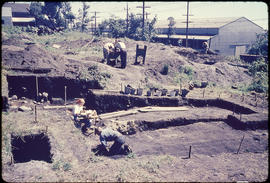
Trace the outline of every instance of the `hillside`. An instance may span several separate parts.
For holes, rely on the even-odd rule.
[[[121,69],[118,64],[114,67],[101,62],[103,55],[102,46],[107,42],[114,42],[114,39],[105,37],[93,37],[85,33],[72,32],[60,33],[48,36],[39,36],[27,33],[13,34],[2,32],[2,96],[8,96],[9,109],[2,112],[2,178],[8,182],[64,182],[137,181],[141,182],[160,181],[206,181],[265,181],[268,177],[268,95],[248,92],[244,89],[253,79],[248,73],[248,65],[234,58],[217,55],[207,55],[193,49],[120,38],[126,43],[128,59],[126,69]],[[101,156],[95,155],[94,151],[99,145],[99,137],[93,134],[89,135],[82,133],[81,128],[76,126],[71,115],[71,108],[75,98],[86,98],[86,109],[95,109],[101,117],[101,123],[122,133],[126,141],[134,151],[127,155]],[[172,90],[181,88],[189,91],[185,97],[168,95],[161,96],[155,95],[147,96],[145,92],[152,88]],[[147,46],[146,64],[134,65],[137,43],[140,47]],[[135,88],[143,88],[143,95],[123,95],[124,87],[128,84]],[[51,102],[36,102],[36,89],[40,92],[48,92]],[[168,73],[162,73],[164,67],[168,67]],[[65,96],[67,97],[67,105],[63,105]],[[188,88],[192,82],[195,88]],[[206,87],[201,85],[207,83]]]

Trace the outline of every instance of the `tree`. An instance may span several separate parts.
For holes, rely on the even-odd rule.
[[[90,21],[90,19],[88,17],[88,9],[91,7],[85,3],[87,2],[83,2],[83,6],[82,9],[79,9],[79,18],[81,21],[80,20],[81,24],[80,23],[81,27],[81,32],[84,32],[87,26]]]
[[[262,55],[267,56],[268,54],[268,30],[267,32],[260,34],[257,35],[257,38],[255,43],[251,45],[251,46],[248,51],[249,54]]]
[[[65,23],[62,12],[61,11],[62,6],[62,2],[45,2],[43,7],[42,9],[42,13],[48,16],[44,17],[46,18],[47,17],[49,21],[49,25],[46,26],[48,26],[52,29],[54,30],[58,30],[58,28],[63,27]]]
[[[168,40],[171,38],[169,37],[175,33],[174,27],[175,28],[174,26],[176,23],[173,17],[168,17],[167,21],[168,20],[169,21],[168,28],[167,37],[168,35]]]
[[[74,14],[72,13],[71,8],[70,2],[63,2],[62,7],[62,13],[64,17],[65,21],[65,28],[68,28],[71,22],[72,24],[75,18]]]
[[[43,13],[42,12],[43,5],[39,2],[31,2],[29,9],[29,12],[31,16],[35,17],[36,25],[37,26],[42,25],[44,24],[44,20],[45,18]]]
[[[108,22],[108,26],[111,32],[110,32],[112,37],[116,38],[123,37],[126,35],[126,27],[125,22],[127,22],[123,19],[110,18]]]

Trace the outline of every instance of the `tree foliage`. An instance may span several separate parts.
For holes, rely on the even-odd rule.
[[[262,55],[267,56],[268,54],[268,31],[262,34],[258,34],[257,37],[256,42],[253,44],[251,46],[248,51],[249,54]]]
[[[75,16],[73,15],[71,11],[71,7],[69,2],[43,2],[45,3],[37,2],[31,2],[29,10],[30,15],[36,18],[36,26],[44,26],[48,27],[53,30],[60,30],[61,27],[67,27],[67,20],[72,21],[70,20],[74,20]]]
[[[83,2],[82,7],[82,9],[79,9],[79,15],[81,30],[81,32],[84,32],[85,31],[88,24],[89,24],[90,20],[88,17],[88,13],[89,13],[88,11],[90,7],[90,6],[85,3],[87,2]]]
[[[266,63],[264,59],[259,59],[251,64],[248,69],[250,74],[253,76],[253,80],[251,84],[249,85],[248,89],[249,91],[264,92],[268,92],[268,63]]]
[[[113,17],[108,20],[103,21],[99,26],[99,29],[101,33],[107,28],[109,31],[109,33],[112,37],[117,38],[122,37],[126,37],[137,40],[145,40],[150,41],[156,33],[154,27],[155,24],[157,20],[156,16],[150,21],[145,22],[144,33],[143,35],[142,22],[142,18],[134,15],[135,14],[130,14],[128,27],[127,29],[126,20],[124,19],[119,19],[115,17]]]
[[[168,38],[169,39],[171,35],[173,35],[175,32],[174,27],[176,23],[173,17],[168,17],[168,19],[167,19],[169,22],[168,26],[168,30],[167,34]]]

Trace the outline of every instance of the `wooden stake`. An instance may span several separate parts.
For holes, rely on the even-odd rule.
[[[244,134],[241,140],[237,153],[238,154],[240,150],[242,142],[243,142],[245,134]]]
[[[242,112],[241,114],[240,112],[240,122],[241,120]]]
[[[67,99],[66,90],[67,86],[64,86],[65,91],[64,89],[65,93],[64,94],[65,100],[65,107],[66,105],[66,97]]]
[[[189,154],[188,158],[192,157],[191,156],[191,145],[189,149]]]
[[[38,90],[39,87],[38,86],[38,77],[36,75],[36,99],[38,99],[39,88]]]
[[[203,89],[203,99],[205,95],[205,89]]]
[[[35,104],[35,122],[37,123],[38,122],[37,119],[37,106]]]
[[[255,92],[255,101],[257,101],[257,94]]]

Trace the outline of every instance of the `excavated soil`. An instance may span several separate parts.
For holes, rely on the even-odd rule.
[[[265,95],[247,95],[243,98],[240,94],[214,92],[212,88],[193,88],[186,97],[147,97],[145,89],[142,96],[128,95],[119,93],[123,86],[129,84],[136,88],[150,86],[159,86],[170,90],[179,88],[176,83],[177,73],[180,66],[192,67],[194,72],[193,79],[213,83],[217,86],[226,87],[241,83],[249,83],[253,78],[247,74],[247,68],[233,65],[224,57],[217,55],[206,55],[191,49],[164,45],[160,43],[153,43],[123,39],[127,46],[128,58],[127,68],[122,69],[101,63],[102,55],[102,45],[107,42],[115,40],[109,38],[95,39],[88,38],[71,41],[64,41],[55,43],[59,48],[54,47],[48,43],[44,45],[33,43],[32,37],[20,35],[20,37],[7,39],[2,38],[2,66],[6,69],[3,75],[7,78],[2,78],[2,92],[8,97],[17,95],[18,99],[9,99],[10,108],[6,112],[2,112],[2,178],[8,182],[55,182],[138,181],[206,181],[266,181],[268,174],[268,100]],[[67,86],[67,103],[74,104],[74,98],[82,97],[86,99],[86,109],[96,109],[100,116],[113,112],[124,110],[126,112],[144,107],[155,106],[166,107],[187,107],[186,111],[138,112],[134,114],[101,119],[103,125],[113,128],[121,132],[133,151],[130,155],[117,155],[110,157],[93,155],[92,149],[99,145],[99,137],[93,134],[88,136],[84,135],[79,127],[75,125],[69,107],[64,108],[55,106],[49,103],[38,104],[34,102],[36,89],[35,80],[37,76],[39,80],[39,92],[48,92],[51,98],[55,97],[64,98],[64,87]],[[27,162],[14,161],[14,145],[31,137],[43,138],[50,143],[46,148],[51,156],[48,162],[39,157],[30,157]],[[97,66],[98,71],[110,74],[105,87],[97,80],[80,80],[84,70]],[[136,44],[147,45],[146,65],[134,65]],[[100,54],[70,51],[74,48],[95,48]],[[165,64],[169,67],[169,74],[163,76],[160,72]],[[36,147],[42,145],[33,140]],[[91,89],[103,89],[107,90],[96,91]],[[29,107],[23,111],[22,106]],[[14,138],[23,139],[18,142]],[[54,51],[47,49],[52,47]]]

